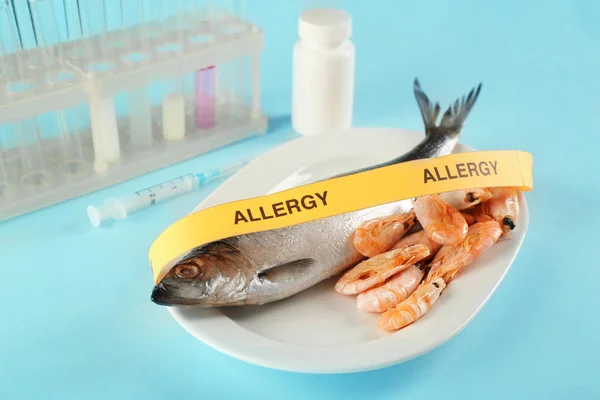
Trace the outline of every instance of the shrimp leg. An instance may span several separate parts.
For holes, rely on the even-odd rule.
[[[430,310],[435,303],[439,298],[446,285],[443,279],[437,277],[426,284],[422,284],[404,301],[399,304],[395,307],[384,312],[380,317],[378,323],[378,327],[387,331],[392,331],[401,329],[415,322]]]
[[[392,276],[427,257],[430,253],[428,247],[421,245],[414,245],[390,251],[363,261],[344,273],[335,284],[335,290],[339,293],[349,295],[353,295],[380,284]]]
[[[430,239],[443,245],[449,245],[459,243],[465,238],[468,229],[468,225],[462,214],[452,206],[444,201],[437,195],[427,195],[413,200],[413,208],[417,218]]]
[[[365,257],[372,257],[390,250],[393,245],[405,235],[407,231],[411,229],[415,222],[416,216],[414,211],[410,210],[409,212],[390,216],[377,218],[363,222],[355,231],[353,242],[356,249]]]

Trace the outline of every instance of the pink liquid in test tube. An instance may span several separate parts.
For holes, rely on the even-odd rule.
[[[211,128],[214,126],[215,118],[215,69],[213,65],[196,72],[195,112],[195,120],[197,128]]]

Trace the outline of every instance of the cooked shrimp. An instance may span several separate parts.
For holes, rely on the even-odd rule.
[[[458,243],[464,239],[467,233],[468,226],[463,215],[452,206],[444,201],[436,194],[420,197],[413,201],[413,207],[418,220],[421,224],[431,240],[444,245],[449,245]]]
[[[467,224],[469,226],[473,225],[476,221],[474,216],[468,213],[462,212],[461,211],[461,215],[464,217]]]
[[[427,277],[425,278],[424,283],[428,283],[438,278],[442,278],[447,284],[468,265],[472,263],[478,257],[494,245],[502,234],[502,229],[498,221],[478,222],[470,227],[465,239],[460,243],[455,245],[442,247],[429,265],[430,270]]]
[[[388,331],[397,330],[405,327],[416,321],[429,311],[439,298],[446,285],[443,279],[437,278],[426,284],[421,284],[406,300],[395,307],[384,312],[381,316],[378,322],[378,327]]]
[[[511,187],[497,187],[491,189],[493,195],[492,199],[482,205],[484,212],[492,218],[502,224],[504,232],[515,229],[516,225],[516,221],[519,213],[518,189]]]
[[[467,189],[440,193],[439,196],[444,201],[460,211],[490,200],[493,196],[490,190],[486,188],[476,188],[472,189]]]
[[[404,236],[407,231],[411,229],[415,222],[416,215],[414,211],[410,210],[409,212],[390,216],[372,219],[361,224],[356,230],[354,236],[354,246],[361,254],[367,257],[372,257],[390,250],[393,245]]]
[[[484,208],[484,204],[479,204],[474,207],[470,210],[470,214],[474,217],[476,223],[490,221],[494,220],[487,214],[486,208]]]
[[[335,284],[335,289],[338,293],[350,295],[356,294],[375,286],[383,282],[392,276],[427,257],[430,253],[428,248],[423,245],[414,245],[392,250],[363,261],[344,273]]]
[[[358,294],[357,299],[357,308],[372,312],[383,312],[394,307],[408,298],[416,289],[423,279],[424,271],[416,265],[412,265],[401,272],[382,285],[367,290]]]
[[[419,244],[427,246],[430,252],[430,256],[428,257],[433,257],[441,247],[442,245],[429,239],[426,231],[422,230],[406,236],[397,242],[392,248],[392,250],[398,249],[404,247],[415,244]]]

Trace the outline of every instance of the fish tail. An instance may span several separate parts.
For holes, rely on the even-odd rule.
[[[440,107],[439,103],[432,104],[429,99],[427,95],[422,91],[420,84],[417,78],[415,78],[414,83],[414,93],[422,116],[425,127],[428,132],[435,128],[437,119],[440,111]]]
[[[435,132],[461,132],[464,123],[475,103],[480,93],[482,84],[480,83],[470,91],[468,95],[464,96],[460,99],[456,99],[455,103],[450,105],[443,115],[439,125],[436,125],[440,110],[439,103],[432,103],[421,89],[419,81],[415,77],[414,86],[414,93],[423,119],[427,134],[431,134]]]

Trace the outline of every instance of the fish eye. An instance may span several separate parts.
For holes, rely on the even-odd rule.
[[[180,278],[183,279],[194,279],[200,276],[201,270],[197,265],[191,264],[184,264],[176,267],[175,271],[175,275]]]
[[[476,195],[474,193],[470,192],[468,192],[467,195],[467,199],[470,203],[474,202],[478,199]]]

